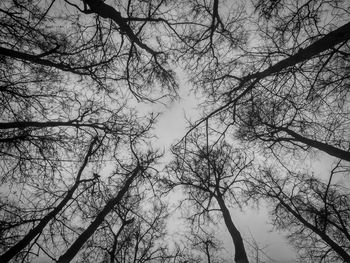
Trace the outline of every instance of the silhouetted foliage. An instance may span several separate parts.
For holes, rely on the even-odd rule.
[[[228,204],[236,204],[239,208],[240,204],[239,198],[241,189],[244,184],[250,166],[252,162],[246,154],[237,149],[232,148],[229,144],[223,141],[217,141],[216,144],[206,144],[206,138],[203,134],[197,133],[192,137],[188,137],[185,144],[175,146],[172,152],[176,159],[168,165],[167,170],[170,177],[163,180],[165,187],[172,189],[178,186],[182,186],[186,196],[184,199],[192,203],[191,215],[190,217],[192,224],[199,225],[204,224],[207,218],[211,219],[216,214],[223,218],[226,226],[232,238],[235,249],[235,262],[248,262],[248,260],[241,235],[231,216],[228,208]]]
[[[350,128],[349,105],[350,3],[345,0],[254,0],[250,2],[221,0],[192,0],[186,1],[144,0],[5,0],[0,2],[0,254],[0,262],[35,262],[42,259],[59,262],[81,261],[86,262],[220,262],[226,259],[215,256],[219,249],[214,236],[199,227],[204,223],[218,223],[223,219],[235,245],[235,262],[249,262],[243,239],[231,216],[230,209],[247,207],[250,200],[266,200],[276,207],[271,214],[274,226],[287,231],[291,242],[300,249],[300,259],[315,262],[349,262],[348,190],[331,181],[335,174],[344,176],[348,173]],[[173,157],[162,174],[158,173],[160,154],[151,145],[158,114],[147,109],[145,114],[137,110],[139,105],[173,102],[177,97],[178,84],[175,72],[184,72],[191,82],[193,90],[202,98],[200,119],[192,123],[181,141],[172,146]],[[193,205],[188,215],[192,231],[188,237],[193,252],[182,244],[169,242],[166,234],[168,214],[166,204],[158,195],[178,187],[184,190],[183,200]],[[339,162],[332,171],[328,183],[307,169],[304,160],[314,162],[314,156]]]
[[[314,161],[309,153],[325,153],[329,156],[318,154],[322,158],[350,161],[349,148],[349,76],[348,72],[349,64],[350,14],[348,1],[333,1],[311,0],[299,1],[279,0],[252,0],[254,11],[250,17],[241,21],[247,37],[241,36],[242,41],[233,46],[231,41],[226,39],[216,42],[209,38],[200,43],[211,47],[211,52],[202,53],[204,59],[191,59],[186,62],[189,69],[189,75],[196,91],[204,95],[201,118],[191,124],[190,128],[179,144],[185,144],[194,137],[198,137],[198,128],[205,126],[221,136],[231,138],[233,142],[254,150],[260,155],[257,163],[264,161],[274,167],[275,163],[281,163],[288,169],[295,169],[297,165],[304,166],[305,159]],[[327,256],[333,248],[327,243],[309,254],[308,260],[328,260],[328,262],[348,262],[347,256]],[[295,234],[297,242],[303,243],[306,252],[310,241],[297,233],[303,227],[303,223],[296,219],[293,223],[294,228],[286,228],[291,235]],[[195,159],[190,151],[183,151],[181,158],[187,162]],[[251,178],[258,178],[266,174],[257,167]],[[336,239],[335,244],[341,247],[348,254],[348,246]],[[307,190],[309,182],[300,180],[300,187]],[[293,217],[293,213],[286,209],[284,217]],[[220,34],[213,33],[213,40],[220,39]],[[334,198],[332,205],[339,206],[339,200]],[[247,198],[255,198],[257,193],[253,191]],[[266,182],[267,187],[273,187],[273,182]],[[344,195],[348,193],[348,189],[344,189]]]
[[[288,171],[285,175],[280,170],[269,168],[265,168],[261,171],[261,175],[252,177],[249,181],[250,185],[250,190],[249,195],[254,197],[257,201],[261,198],[267,199],[272,206],[271,215],[273,224],[276,228],[289,231],[288,238],[297,249],[300,262],[338,262],[342,261],[346,262],[350,260],[349,245],[350,247],[349,223],[350,217],[348,189],[336,184],[331,183],[332,177],[343,169],[339,163],[332,169],[328,183],[323,182],[314,176],[303,173],[297,173]]]
[[[171,10],[165,1],[150,6],[142,1],[135,3],[128,2],[108,5],[101,1],[29,1],[7,0],[0,3],[0,113],[0,158],[1,180],[3,192],[1,196],[1,262],[13,261],[34,262],[43,257],[55,261],[68,256],[64,261],[69,263],[80,250],[85,251],[84,245],[106,223],[105,219],[122,200],[126,193],[135,187],[149,185],[153,181],[148,169],[160,156],[151,149],[145,149],[151,135],[149,131],[153,126],[156,114],[140,115],[129,101],[135,99],[155,102],[159,99],[176,97],[177,86],[173,71],[169,68],[168,46],[143,37],[144,32],[151,34],[163,29],[162,21],[151,23],[156,16],[168,14]]]

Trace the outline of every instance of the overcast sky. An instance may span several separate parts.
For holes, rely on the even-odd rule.
[[[138,109],[144,109],[151,108],[156,111],[163,112],[156,125],[155,133],[158,138],[153,142],[154,146],[165,150],[165,156],[162,163],[166,164],[170,160],[171,156],[169,149],[172,144],[180,139],[185,135],[188,125],[185,116],[193,121],[199,118],[198,104],[199,100],[190,90],[190,85],[187,81],[185,75],[180,73],[179,81],[180,83],[179,100],[165,105],[153,104],[155,105],[139,105]],[[274,230],[268,222],[268,215],[267,208],[262,205],[258,210],[250,207],[245,207],[242,212],[239,209],[231,210],[232,219],[237,226],[243,236],[246,240],[245,244],[248,250],[250,248],[248,243],[253,237],[269,256],[277,262],[289,263],[290,262],[295,262],[295,252],[284,237],[285,233],[280,233]],[[224,244],[225,248],[228,252],[233,263],[234,253],[232,239],[227,231],[223,221],[218,227],[217,232],[217,236]],[[178,225],[173,221],[180,222],[175,218],[180,216],[178,212],[173,215],[174,220],[169,222],[169,230],[174,233],[179,233]]]

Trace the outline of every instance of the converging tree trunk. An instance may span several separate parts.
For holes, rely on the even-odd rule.
[[[320,237],[323,241],[329,245],[329,247],[333,249],[344,261],[345,262],[350,262],[350,254],[342,247],[338,244],[329,236],[323,231],[316,227],[312,224],[307,221],[301,214],[296,211],[281,198],[278,196],[276,196],[280,203],[287,210],[301,223],[306,227],[308,228]]]
[[[224,219],[227,228],[230,234],[234,244],[235,250],[235,255],[234,259],[236,263],[249,263],[244,245],[243,240],[240,233],[236,227],[233,222],[229,211],[220,193],[216,194],[216,199],[218,203]]]
[[[78,187],[81,182],[80,178],[87,164],[90,157],[94,154],[96,150],[92,149],[98,139],[96,137],[91,143],[89,147],[88,151],[81,166],[79,170],[74,184],[67,193],[63,200],[48,214],[43,218],[37,226],[32,229],[15,245],[2,255],[0,257],[0,262],[3,263],[8,262],[27,246],[28,246],[33,239],[40,234],[41,234],[46,225],[55,217],[58,215],[58,214],[65,206],[71,199],[75,191]],[[92,181],[92,179],[88,181]],[[88,180],[84,180],[85,182]]]
[[[293,137],[297,141],[307,145],[325,152],[333,156],[350,162],[350,152],[343,150],[333,146],[316,140],[310,139],[299,134],[287,128],[277,128],[277,129],[285,132]]]
[[[115,197],[109,200],[101,212],[97,215],[95,219],[85,230],[76,240],[62,256],[58,259],[57,263],[67,263],[71,261],[79,251],[84,244],[94,233],[104,220],[105,216],[121,201],[124,195],[128,190],[131,184],[137,176],[143,170],[142,166],[138,165],[132,172],[128,179],[125,181],[124,185]]]

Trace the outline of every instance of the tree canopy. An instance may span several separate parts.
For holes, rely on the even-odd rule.
[[[0,7],[0,262],[131,262],[135,263],[178,262],[263,262],[252,250],[260,251],[243,233],[234,212],[265,205],[270,212],[271,224],[275,230],[283,230],[291,244],[298,250],[297,260],[301,262],[350,262],[349,196],[350,126],[349,66],[350,62],[350,2],[345,0],[253,0],[248,2],[239,0],[148,0],[3,0]],[[199,119],[188,120],[188,129],[178,136],[171,149],[157,149],[153,146],[160,114],[151,106],[177,104],[180,88],[196,93],[201,102],[198,106]],[[178,232],[190,230],[185,236],[170,237],[167,230],[174,220],[168,206],[168,194],[180,195],[176,211],[186,211],[185,227],[179,226]],[[222,225],[231,238],[233,243],[223,245],[211,228]],[[223,246],[232,251],[230,259],[220,256]],[[190,80],[184,87],[180,85],[185,78]],[[171,157],[166,158],[162,155],[169,150]],[[168,107],[163,107],[161,114],[166,114]]]

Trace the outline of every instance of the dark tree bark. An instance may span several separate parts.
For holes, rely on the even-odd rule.
[[[213,210],[222,214],[227,229],[231,236],[235,250],[234,262],[239,263],[249,263],[246,251],[242,237],[238,229],[234,223],[226,203],[228,199],[234,195],[234,187],[244,178],[246,170],[249,168],[250,164],[246,155],[243,155],[224,141],[220,141],[213,145],[208,145],[208,134],[197,133],[196,136],[192,135],[188,138],[186,145],[180,145],[184,148],[179,148],[173,150],[176,160],[169,166],[170,174],[174,173],[176,178],[169,182],[169,186],[174,187],[178,185],[191,189],[189,200],[194,202],[198,210],[196,215],[201,215],[209,213]],[[212,199],[216,200],[219,206],[219,209],[212,207]],[[236,198],[230,201],[238,202]]]
[[[282,71],[283,70],[289,67],[305,61],[309,60],[313,57],[329,49],[334,47],[339,44],[350,39],[350,23],[348,23],[331,32],[324,36],[307,47],[299,50],[296,54],[289,57],[279,62],[265,70],[261,72],[247,76],[247,80],[256,78],[260,79]]]
[[[121,31],[125,33],[133,43],[134,43],[154,56],[158,53],[145,44],[141,42],[141,41],[136,35],[127,23],[126,21],[116,9],[111,6],[106,4],[101,0],[84,0],[85,3],[89,6],[91,10],[87,11],[90,12],[95,13],[100,16],[104,18],[107,18],[112,20],[119,26]]]
[[[300,222],[306,227],[313,231],[315,233],[325,242],[340,256],[341,256],[345,263],[346,262],[350,262],[350,254],[349,254],[340,246],[335,242],[323,231],[311,224],[306,220],[304,219],[302,215],[298,213],[289,205],[281,198],[278,196],[276,196],[282,205]]]
[[[304,49],[299,50],[297,53],[291,56],[260,72],[248,75],[237,79],[240,79],[240,84],[236,87],[232,88],[227,94],[229,97],[228,102],[217,108],[212,111],[203,118],[199,120],[196,124],[192,126],[190,130],[186,133],[185,137],[197,127],[202,123],[221,112],[227,109],[236,103],[254,89],[255,85],[262,79],[269,76],[282,72],[288,68],[302,62],[307,61],[325,51],[329,49],[334,47],[339,44],[350,39],[350,23],[348,23],[329,33],[313,43]],[[233,92],[241,91],[242,89],[242,92],[231,98]]]
[[[85,67],[78,67],[80,68],[71,67],[71,65],[64,63],[58,63],[45,59],[42,58],[42,56],[29,54],[13,50],[2,47],[0,47],[0,55],[1,55],[15,59],[17,59],[36,64],[44,66],[56,68],[63,71],[70,72],[75,74],[86,75],[91,75],[89,68],[93,67],[93,65],[88,65]]]
[[[244,245],[243,240],[239,231],[236,227],[233,222],[229,211],[220,193],[219,193],[215,196],[218,203],[224,219],[227,228],[230,234],[234,244],[235,250],[235,255],[234,259],[236,263],[249,263]]]
[[[72,120],[66,121],[52,121],[40,122],[36,121],[20,122],[22,121],[16,122],[0,123],[0,130],[13,129],[17,129],[22,130],[28,128],[39,128],[41,129],[53,127],[63,127],[84,128],[89,128],[101,130],[105,131],[109,131],[109,129],[107,124],[109,123],[85,123],[80,120],[76,119]],[[12,138],[8,139],[11,140]],[[83,119],[83,117],[80,118]],[[21,138],[16,138],[19,139]]]
[[[350,162],[350,152],[348,151],[343,150],[333,146],[316,140],[310,139],[295,132],[287,128],[281,127],[276,127],[272,125],[266,124],[268,126],[280,131],[283,131],[292,136],[295,140],[304,144],[320,150],[340,159],[345,160]],[[284,140],[288,141],[288,138]]]
[[[96,150],[92,149],[97,141],[97,138],[94,138],[90,145],[87,153],[81,166],[79,170],[74,184],[69,190],[63,200],[48,214],[42,219],[38,225],[31,230],[15,245],[2,255],[0,257],[0,262],[8,262],[27,246],[28,246],[33,239],[42,232],[45,227],[65,206],[71,199],[75,191],[78,187],[82,180],[80,180],[83,171],[88,163],[89,158],[93,155]]]
[[[97,215],[92,223],[85,230],[75,241],[63,255],[58,259],[57,263],[67,263],[71,261],[79,251],[84,244],[94,233],[104,220],[105,216],[121,201],[124,195],[128,190],[131,184],[134,180],[144,169],[138,164],[136,168],[132,172],[129,177],[125,182],[123,186],[116,196],[109,200],[101,212]]]
[[[299,250],[300,258],[317,262],[321,261],[330,262],[350,262],[350,255],[348,249],[350,240],[348,231],[349,221],[349,204],[350,200],[348,194],[342,186],[335,184],[331,185],[332,176],[342,171],[343,167],[340,160],[332,170],[328,183],[323,182],[312,175],[301,173],[294,173],[289,171],[283,176],[277,176],[283,169],[273,170],[269,167],[263,170],[260,174],[256,175],[249,180],[249,194],[255,195],[256,200],[265,199],[272,205],[270,213],[273,224],[278,229],[289,231],[288,237],[293,245]]]

